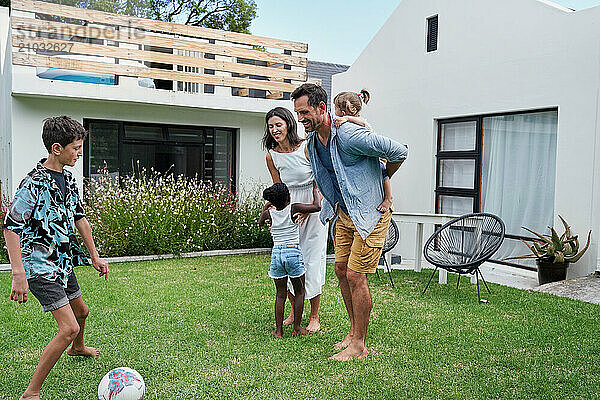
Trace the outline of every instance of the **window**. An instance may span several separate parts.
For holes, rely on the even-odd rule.
[[[170,172],[217,183],[220,182],[235,191],[234,158],[235,130],[226,128],[205,127],[134,123],[113,121],[84,120],[85,125],[90,134],[84,146],[85,158],[84,175],[92,178],[97,175],[98,171],[106,167],[109,174],[115,177],[150,168],[163,173]]]
[[[556,142],[558,113],[556,109],[547,109],[520,113],[480,116],[442,120],[438,121],[437,183],[435,192],[437,213],[461,215],[472,212],[488,212],[501,216],[506,226],[506,233],[512,235],[524,235],[521,226],[527,226],[537,231],[543,231],[552,224],[554,212],[554,185],[556,165]],[[514,255],[524,254],[522,244],[515,240],[505,242],[494,258],[499,259]]]
[[[481,145],[480,122],[478,118],[464,118],[440,121],[438,129],[437,177],[436,200],[436,211],[440,213],[461,215],[479,210],[480,171],[481,167]]]
[[[426,42],[427,52],[432,52],[437,50],[438,42],[438,16],[436,15],[431,17],[427,18],[427,35]]]

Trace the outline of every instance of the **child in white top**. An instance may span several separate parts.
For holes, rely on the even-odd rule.
[[[367,104],[370,99],[370,94],[367,90],[363,89],[359,93],[349,92],[342,92],[335,96],[334,100],[335,114],[338,118],[333,121],[337,129],[345,122],[350,122],[364,127],[372,132],[373,130],[366,120],[360,117],[360,112],[362,108],[362,103]],[[385,163],[381,160],[383,174],[384,176],[384,201],[376,208],[382,213],[386,212],[392,205],[393,199],[390,179],[385,171]]]
[[[269,202],[271,206],[265,207],[259,218],[259,225],[263,225],[270,220],[270,229],[274,244],[272,251],[269,275],[274,281],[276,288],[275,313],[276,328],[272,334],[277,338],[281,338],[283,333],[283,323],[284,309],[287,292],[287,280],[290,279],[294,289],[294,327],[291,335],[305,334],[307,330],[300,326],[303,312],[305,292],[305,270],[301,250],[299,244],[299,233],[298,226],[295,221],[300,214],[321,211],[320,197],[313,183],[313,204],[290,203],[290,195],[288,187],[283,183],[276,183],[263,191],[263,198]]]

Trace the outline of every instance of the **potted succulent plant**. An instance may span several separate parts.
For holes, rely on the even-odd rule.
[[[571,233],[570,227],[564,219],[559,214],[559,217],[564,226],[565,232],[559,236],[554,228],[549,227],[551,231],[551,235],[543,235],[525,227],[521,227],[534,235],[538,238],[531,240],[532,245],[523,240],[523,242],[529,249],[532,253],[526,255],[506,258],[509,259],[536,258],[536,262],[538,269],[538,281],[540,285],[547,283],[566,279],[566,274],[569,263],[578,261],[583,255],[590,245],[591,229],[588,234],[587,242],[584,248],[580,250],[578,236]]]

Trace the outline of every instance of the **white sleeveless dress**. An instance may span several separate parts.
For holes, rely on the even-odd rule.
[[[299,226],[299,236],[306,272],[305,278],[306,300],[321,294],[325,282],[327,235],[327,227],[320,222],[318,213],[312,213],[302,226]],[[275,166],[283,183],[287,185],[290,191],[291,203],[313,203],[313,182],[314,178],[310,163],[307,159],[305,153],[306,141],[303,141],[296,151],[289,153],[279,153],[273,150],[269,150]],[[288,281],[288,287],[293,294],[293,289]]]

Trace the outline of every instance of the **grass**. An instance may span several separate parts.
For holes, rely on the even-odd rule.
[[[98,360],[76,359],[63,355],[44,384],[42,399],[94,399],[100,378],[113,367],[129,366],[140,372],[146,381],[147,399],[251,398],[256,399],[409,399],[585,399],[600,398],[600,315],[598,306],[545,294],[492,285],[488,304],[478,305],[476,291],[466,280],[457,291],[450,276],[448,285],[435,284],[422,296],[428,272],[394,271],[395,289],[383,278],[370,277],[374,307],[369,328],[369,358],[345,363],[330,361],[334,343],[346,334],[347,320],[333,270],[329,265],[321,306],[322,332],[299,338],[291,337],[289,327],[280,341],[272,338],[274,287],[267,275],[268,256],[239,256],[112,264],[110,280],[99,280],[91,268],[78,268],[78,277],[91,312],[86,327],[86,343],[101,348],[102,354]],[[55,324],[34,299],[22,306],[9,301],[10,274],[0,274],[3,295],[0,299],[1,340],[0,345],[0,399],[16,399],[25,388],[44,346],[55,333]]]

